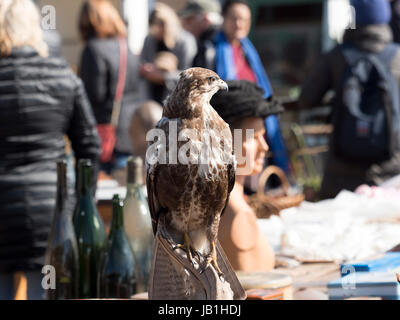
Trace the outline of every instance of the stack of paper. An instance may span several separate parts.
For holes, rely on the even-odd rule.
[[[397,280],[394,272],[353,272],[337,280],[333,281],[328,284],[328,293],[330,299],[343,299],[353,297],[380,297],[384,299],[389,299],[400,300],[400,285]]]

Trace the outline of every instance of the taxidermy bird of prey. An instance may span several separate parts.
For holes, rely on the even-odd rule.
[[[202,254],[206,259],[206,264],[202,272],[211,264],[220,275],[222,273],[217,263],[216,246],[218,228],[221,215],[227,204],[230,193],[234,185],[236,164],[232,149],[232,137],[228,124],[224,122],[210,104],[210,99],[219,90],[228,90],[227,84],[213,71],[202,68],[191,68],[182,72],[179,80],[174,90],[165,102],[162,118],[155,127],[162,130],[166,133],[166,146],[167,164],[156,163],[151,165],[148,161],[158,157],[164,144],[159,144],[157,149],[149,143],[147,155],[147,182],[148,198],[152,221],[155,235],[160,216],[165,215],[166,224],[182,235],[183,243],[176,246],[186,251],[188,259],[193,263],[194,255]],[[171,142],[177,143],[177,150],[173,150],[177,155],[185,144],[184,154],[191,157],[189,163],[182,163],[178,160],[175,164],[171,164]],[[220,143],[214,144],[210,149],[210,142],[204,137],[203,132],[211,132],[212,138],[220,138]],[[171,124],[175,124],[177,128],[177,136],[172,141],[170,133]],[[181,137],[191,137],[183,141],[179,141]],[[184,134],[187,128],[193,134]],[[204,157],[204,150],[208,152],[209,157]]]

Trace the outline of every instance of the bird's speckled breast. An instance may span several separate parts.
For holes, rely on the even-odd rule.
[[[204,116],[195,123],[191,122],[189,127],[187,122],[183,121],[179,127],[182,138],[185,129],[191,129],[194,127],[198,130],[196,137],[192,136],[190,140],[180,141],[179,148],[186,144],[189,150],[194,150],[191,155],[191,162],[184,169],[182,165],[176,166],[176,173],[185,171],[188,175],[175,212],[171,213],[171,223],[174,228],[183,232],[189,232],[201,228],[210,224],[209,220],[215,216],[220,214],[224,206],[224,202],[220,199],[226,199],[227,195],[227,190],[226,185],[228,178],[228,165],[234,161],[234,157],[232,154],[232,140],[229,129],[226,123],[217,123],[213,120],[216,113],[209,104],[208,108],[204,108]],[[225,130],[224,134],[228,135],[223,143],[219,143],[218,138],[223,130]],[[206,140],[209,138],[214,139],[214,141]]]

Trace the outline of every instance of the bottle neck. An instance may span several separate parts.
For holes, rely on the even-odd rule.
[[[112,224],[110,232],[118,230],[122,228],[123,228],[123,208],[122,204],[119,199],[117,200],[113,199],[113,207],[112,220]]]
[[[142,166],[132,162],[128,162],[128,169],[127,182],[128,186],[130,185],[134,185],[138,184],[139,185],[143,185],[144,182],[143,181]]]
[[[60,215],[62,213],[67,201],[68,197],[67,181],[66,174],[66,170],[67,170],[65,162],[59,162],[57,165],[57,184],[56,205],[57,211]]]
[[[79,198],[84,197],[90,195],[91,189],[91,167],[89,166],[80,166],[78,174],[78,196]]]

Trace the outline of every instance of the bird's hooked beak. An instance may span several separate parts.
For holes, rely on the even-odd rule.
[[[227,91],[228,91],[228,86],[226,82],[220,79],[218,80],[219,82],[218,86],[220,90]]]

